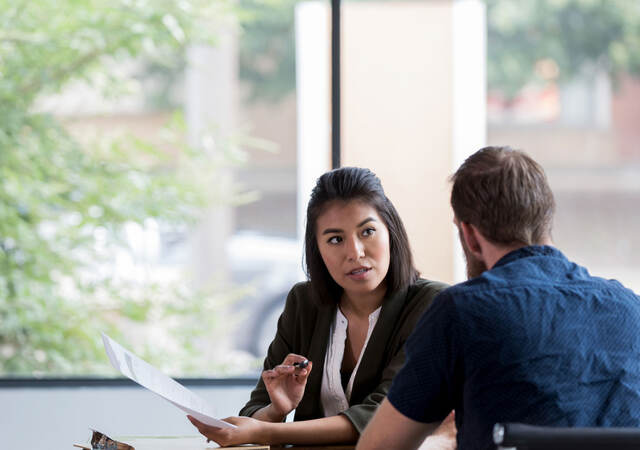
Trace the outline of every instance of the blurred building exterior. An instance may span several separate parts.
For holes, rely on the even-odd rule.
[[[453,117],[475,101],[453,91],[485,77],[482,73],[454,69],[456,47],[454,35],[457,2],[405,3],[346,2],[343,49],[344,165],[369,165],[379,175],[404,219],[423,275],[449,282],[460,281],[461,272],[454,269],[457,252],[447,200],[447,177],[464,156],[482,145],[508,145],[526,150],[546,168],[558,204],[553,236],[557,245],[576,261],[587,266],[596,275],[617,278],[636,290],[640,288],[640,208],[640,85],[640,81],[627,75],[611,81],[606,74],[559,84],[552,79],[544,86],[527,86],[514,98],[506,102],[499,89],[488,92],[486,101],[486,136],[484,126],[484,110],[466,121]],[[271,143],[268,150],[245,146],[246,162],[229,169],[229,179],[258,194],[256,200],[213,213],[201,228],[190,255],[186,252],[179,258],[162,252],[175,247],[175,242],[164,242],[156,256],[159,263],[197,266],[203,276],[217,267],[225,267],[226,277],[240,283],[262,283],[276,263],[292,275],[282,278],[282,286],[270,288],[262,300],[272,305],[271,315],[280,308],[273,298],[283,295],[292,281],[302,278],[298,228],[301,213],[299,185],[299,93],[294,85],[278,98],[256,98],[248,81],[239,79],[237,52],[242,35],[230,29],[226,47],[217,50],[201,49],[192,53],[199,75],[177,76],[167,102],[186,110],[188,126],[202,129],[208,121],[218,123],[231,137],[240,135]],[[171,115],[171,110],[149,106],[144,97],[145,78],[140,76],[138,94],[113,102],[75,88],[43,104],[63,117],[71,133],[87,138],[100,133],[130,133],[153,142],[158,139],[158,131]],[[277,241],[287,248],[281,260],[243,271],[238,269],[253,257],[241,238],[248,235],[255,254],[268,254]],[[228,246],[248,252],[231,264],[225,250]],[[470,1],[476,23],[484,25],[480,2]],[[262,313],[259,296],[241,314]],[[484,33],[471,36],[467,25],[466,38],[484,47]],[[374,20],[390,20],[383,35],[372,24]],[[260,353],[255,345],[245,340],[242,349]],[[478,136],[464,142],[465,132]],[[479,117],[481,132],[468,132],[476,127]],[[177,241],[192,240],[194,236],[183,235]],[[327,60],[320,63],[329,77]],[[328,34],[317,37],[328,45]],[[259,330],[261,340],[271,332]],[[279,61],[263,60],[266,67]],[[461,60],[472,61],[470,51]],[[484,85],[473,92],[483,94]],[[424,32],[424,22],[433,24]],[[317,18],[327,24],[327,17]]]

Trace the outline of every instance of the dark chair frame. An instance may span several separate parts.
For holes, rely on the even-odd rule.
[[[498,423],[494,426],[493,439],[498,449],[537,450],[633,450],[640,450],[640,428],[607,428],[601,427],[577,428],[564,428],[535,426],[518,423]]]

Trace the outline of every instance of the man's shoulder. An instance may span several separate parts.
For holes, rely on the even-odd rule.
[[[458,310],[485,308],[491,305],[501,308],[509,304],[509,299],[527,299],[530,307],[530,300],[559,299],[570,297],[612,299],[629,302],[633,308],[640,308],[640,297],[630,289],[622,285],[619,281],[591,275],[587,269],[564,258],[558,258],[553,255],[543,255],[532,258],[522,258],[491,269],[476,277],[448,288],[440,293],[439,298],[447,299],[453,302]]]
[[[498,283],[495,279],[489,279],[483,274],[481,275],[453,285],[448,287],[440,292],[438,298],[441,299],[451,299],[473,297],[479,297],[483,296],[484,292],[495,289],[499,287],[504,288],[508,288],[511,284],[507,282],[502,282]]]
[[[453,286],[446,290],[446,294],[454,296],[484,296],[494,291],[499,290],[506,292],[523,288],[545,289],[565,283],[574,283],[580,281],[587,281],[592,278],[586,269],[570,261],[558,250],[549,246],[531,246],[518,249],[505,255],[490,269],[478,276]]]
[[[596,276],[590,276],[588,287],[592,291],[599,292],[603,295],[609,296],[621,301],[631,301],[632,305],[640,309],[640,296],[631,289],[625,286],[619,281],[615,279],[607,279]]]
[[[536,269],[547,265],[546,261],[534,261],[523,258],[514,258],[508,263],[496,266],[478,276],[452,286],[440,292],[437,299],[438,302],[449,303],[450,307],[462,314],[466,310],[480,312],[491,313],[492,308],[502,308],[509,298],[521,297],[524,291],[535,291],[542,293],[552,289],[557,281],[543,271],[532,271],[532,264]],[[543,260],[548,257],[542,255]]]

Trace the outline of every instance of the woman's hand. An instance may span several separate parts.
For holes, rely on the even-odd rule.
[[[187,417],[198,430],[203,435],[209,440],[214,441],[221,446],[237,445],[242,444],[267,444],[268,439],[267,432],[268,423],[257,420],[247,417],[230,417],[223,420],[237,426],[234,428],[221,428],[207,425],[188,415]]]
[[[309,361],[307,368],[299,368],[292,365],[297,362],[301,363],[307,359],[303,356],[294,354],[289,354],[285,358],[282,364],[270,370],[263,371],[262,378],[271,399],[271,408],[278,417],[278,421],[283,420],[286,415],[298,406],[304,394],[307,379],[312,369],[312,363]]]

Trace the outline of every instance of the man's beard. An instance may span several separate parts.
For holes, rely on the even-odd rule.
[[[465,257],[466,263],[467,278],[470,279],[479,276],[488,269],[484,261],[477,258],[469,251],[463,238],[461,232],[459,232],[461,245],[463,249]]]
[[[467,275],[468,279],[474,278],[480,275],[488,269],[485,263],[476,257],[465,249],[466,267]]]

